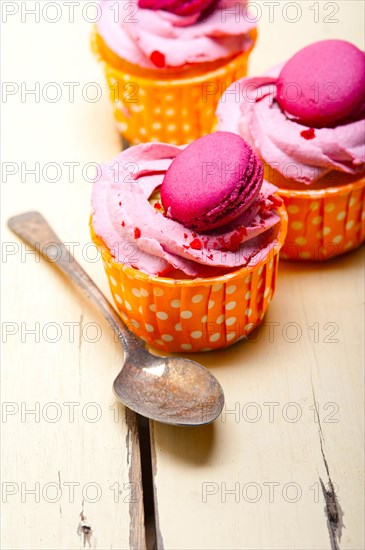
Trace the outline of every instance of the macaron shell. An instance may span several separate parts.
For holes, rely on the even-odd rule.
[[[184,1],[176,0],[139,0],[139,7],[143,9],[164,10],[174,14],[183,16],[186,15],[192,15],[197,13],[201,13],[210,7],[217,0],[182,0]]]
[[[301,50],[286,63],[279,76],[277,84],[277,100],[282,110],[290,117],[303,124],[319,128],[327,126],[329,127],[346,121],[363,112],[365,100],[365,54],[351,43],[340,40],[326,40],[312,44]]]
[[[205,231],[225,225],[237,217],[246,210],[256,197],[262,184],[263,178],[263,167],[261,162],[247,143],[238,135],[228,132],[215,132],[197,140],[185,148],[174,160],[167,171],[161,187],[161,198],[163,205],[169,216],[188,226],[201,231]]]

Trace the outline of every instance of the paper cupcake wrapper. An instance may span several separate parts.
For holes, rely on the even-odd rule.
[[[150,345],[168,352],[192,352],[209,351],[226,347],[246,337],[260,324],[274,295],[280,249],[285,239],[287,219],[283,206],[280,211],[282,218],[279,234],[274,248],[253,268],[241,268],[226,275],[212,278],[184,280],[150,276],[131,267],[116,263],[103,243],[95,234],[91,225],[91,234],[95,243],[100,248],[104,265],[115,304],[123,320],[134,333]]]
[[[288,214],[288,232],[281,254],[282,259],[320,261],[327,260],[356,248],[365,240],[365,178],[356,182],[337,187],[331,187],[319,190],[311,190],[297,191],[286,189],[280,189],[279,193],[283,200]]]
[[[247,74],[247,64],[250,51],[244,52],[217,69],[188,78],[160,79],[155,77],[147,78],[143,76],[115,68],[103,58],[102,52],[98,45],[99,36],[95,32],[92,38],[92,46],[94,51],[103,63],[111,100],[114,106],[114,114],[119,132],[132,144],[151,141],[156,141],[174,144],[183,144],[188,143],[212,131],[215,121],[215,112],[219,99],[229,85]],[[254,40],[257,34],[252,33]]]

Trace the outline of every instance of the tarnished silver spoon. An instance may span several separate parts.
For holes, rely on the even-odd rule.
[[[23,240],[39,251],[40,254],[57,266],[65,274],[72,279],[99,308],[116,333],[120,343],[124,349],[124,365],[114,382],[113,388],[121,402],[136,412],[151,419],[170,424],[192,426],[210,423],[218,417],[222,410],[224,402],[223,390],[214,376],[203,366],[191,360],[179,357],[164,357],[154,356],[145,349],[144,343],[130,331],[106,298],[56,235],[39,212],[28,212],[11,218],[8,222],[9,228]]]

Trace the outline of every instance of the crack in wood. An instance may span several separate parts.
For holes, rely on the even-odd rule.
[[[329,477],[329,490],[327,490],[321,478],[319,477],[325,502],[325,510],[327,518],[327,524],[330,537],[331,546],[332,550],[340,550],[339,542],[340,542],[342,534],[342,528],[344,527],[343,520],[343,513],[333,486],[331,479]]]
[[[125,412],[125,418],[127,426],[126,444],[127,454],[127,465],[130,466],[131,452],[131,440],[130,442],[131,436],[131,428],[129,425],[128,410],[126,407]]]
[[[156,481],[157,471],[157,461],[155,441],[154,432],[154,425],[153,421],[150,421],[150,440],[151,452],[152,472],[153,476],[152,480],[153,486],[154,510],[155,522],[156,538],[157,550],[163,550],[164,548],[162,535],[159,522],[159,517],[157,495]]]
[[[327,526],[332,550],[340,550],[340,543],[342,535],[342,531],[345,526],[343,522],[344,513],[340,505],[331,477],[327,459],[326,458],[324,450],[324,438],[318,409],[316,405],[316,401],[313,383],[311,378],[311,382],[313,398],[319,430],[319,437],[321,453],[328,479],[328,490],[320,476],[319,478],[325,503],[325,507],[324,509],[327,521]]]
[[[129,504],[130,527],[129,534],[129,544],[131,550],[146,550],[145,520],[144,513],[143,489],[142,482],[142,472],[139,435],[138,427],[137,414],[126,406],[125,411],[125,420],[127,428],[126,442],[127,456],[127,461],[129,468],[129,481],[132,488],[132,494],[137,495],[137,499],[130,497]]]
[[[80,521],[77,530],[77,534],[81,537],[83,537],[83,547],[85,548],[87,543],[89,548],[91,548],[91,540],[93,533],[92,529],[90,525],[86,520],[87,520],[87,518],[84,513],[84,499],[82,502],[82,510],[80,514]]]
[[[139,415],[137,417],[138,421],[139,439],[140,444],[141,464],[142,477],[143,497],[144,513],[146,540],[146,545],[148,550],[162,550],[162,546],[158,545],[157,527],[158,519],[156,515],[156,510],[154,496],[153,471],[151,449],[152,449],[151,442],[150,424],[148,419]]]
[[[82,337],[82,328],[84,316],[82,312],[80,316],[79,327],[79,332],[78,351],[78,360],[79,380],[79,396],[81,396],[81,384],[82,380],[81,371],[81,357]]]

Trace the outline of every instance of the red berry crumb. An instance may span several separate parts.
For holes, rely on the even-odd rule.
[[[302,137],[307,140],[310,140],[316,137],[314,128],[310,128],[306,130],[303,130],[301,133],[301,135]]]
[[[202,244],[200,240],[201,239],[196,238],[191,241],[189,246],[195,250],[201,250],[202,248]]]
[[[257,103],[261,101],[267,97],[271,95],[270,91],[269,93],[267,93],[263,95],[260,97],[256,97],[254,101],[256,102],[254,103]]]
[[[134,238],[137,239],[141,237],[141,232],[139,228],[137,227],[135,228],[134,229]]]
[[[226,242],[223,250],[234,252],[238,249],[242,242],[243,238],[243,237],[247,235],[247,231],[246,227],[242,226],[241,226],[232,233],[227,244]]]
[[[207,257],[209,258],[207,259],[213,260],[213,254],[209,254]]]
[[[188,234],[184,233],[184,239],[188,238]]]
[[[125,223],[123,220],[121,223],[122,228],[123,227],[125,227]]]
[[[240,245],[242,241],[242,237],[239,231],[235,231],[230,237],[229,244],[228,242],[227,250],[231,251],[233,252],[237,250]]]
[[[122,202],[119,202],[119,206],[122,206]]]
[[[165,55],[160,52],[156,50],[152,52],[150,56],[151,61],[156,67],[160,68],[164,68],[165,66]]]
[[[269,198],[274,206],[281,206],[283,202],[281,198],[279,196],[275,195],[271,195]]]
[[[154,205],[154,208],[158,210],[161,210],[162,208],[161,204],[158,202],[157,201]]]
[[[194,231],[192,234],[192,235],[194,239],[197,235]]]

